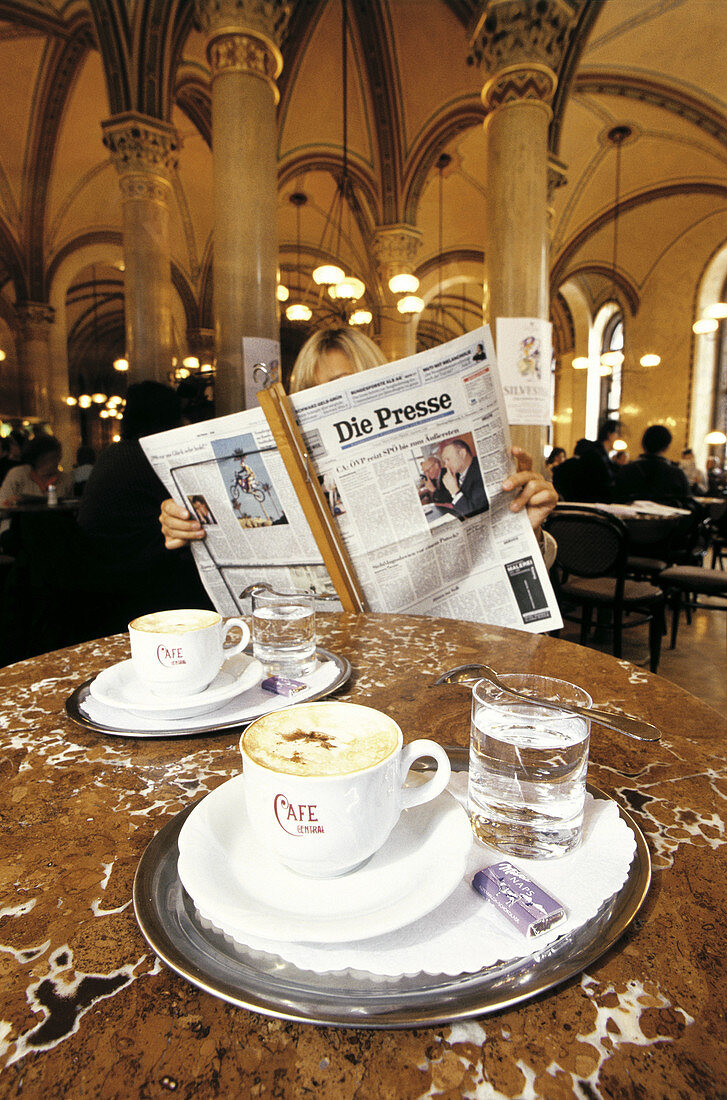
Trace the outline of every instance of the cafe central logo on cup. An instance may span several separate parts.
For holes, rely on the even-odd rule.
[[[164,667],[171,667],[187,664],[182,648],[170,648],[163,644],[157,645],[156,653],[157,661]]]
[[[324,833],[325,829],[318,821],[317,816],[318,808],[317,804],[293,803],[285,794],[279,793],[274,797],[274,810],[276,819],[283,830],[290,835],[299,836],[314,833]]]

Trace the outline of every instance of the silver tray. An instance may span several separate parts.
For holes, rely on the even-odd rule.
[[[218,723],[214,722],[214,712],[197,726],[176,731],[172,729],[148,730],[128,730],[94,721],[82,712],[80,707],[87,697],[94,678],[90,678],[75,689],[66,701],[65,708],[68,715],[75,723],[85,728],[112,736],[145,739],[194,737],[206,734],[214,734],[231,729],[241,728],[268,712],[263,709],[244,719]],[[329,696],[343,686],[350,678],[352,667],[348,660],[319,647],[315,652],[320,660],[334,662],[339,672],[332,683],[322,690],[306,698],[305,703]],[[297,700],[291,698],[291,705]]]
[[[528,957],[496,964],[474,974],[456,976],[421,974],[390,979],[350,972],[320,974],[300,970],[276,956],[250,950],[203,926],[177,875],[177,839],[183,822],[194,807],[194,802],[160,830],[145,850],[135,875],[133,897],[136,919],[148,943],[165,964],[199,988],[230,1003],[271,1017],[313,1024],[374,1029],[431,1026],[492,1013],[531,998],[575,976],[617,942],[645,900],[651,877],[650,856],[642,833],[628,813],[618,805],[620,815],[635,836],[636,850],[624,887],[604,903],[597,915],[584,925]],[[611,797],[589,784],[588,789],[595,798]]]

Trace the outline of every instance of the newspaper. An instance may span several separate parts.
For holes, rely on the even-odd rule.
[[[500,488],[513,466],[507,417],[489,329],[485,326],[437,348],[293,395],[290,399],[310,456],[371,611],[435,615],[541,632],[559,628],[563,624],[540,550],[526,514],[508,509],[513,496]],[[173,497],[195,513],[205,529],[206,538],[193,546],[200,575],[216,607],[224,616],[247,610],[243,591],[262,580],[276,587],[314,587],[321,595],[331,590],[325,567],[262,412],[257,408],[142,439],[143,450]]]

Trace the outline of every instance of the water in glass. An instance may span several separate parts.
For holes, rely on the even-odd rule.
[[[296,677],[311,671],[315,664],[316,637],[314,608],[312,602],[297,602],[292,598],[269,601],[253,607],[253,655],[260,660],[268,673]]]
[[[481,683],[474,689],[470,750],[468,806],[474,832],[481,840],[501,851],[524,858],[552,858],[565,854],[581,842],[589,743],[590,721],[579,716],[571,716],[510,697]],[[588,694],[561,681],[551,681],[544,677],[501,677],[519,691],[524,680],[547,681],[530,687],[536,694],[546,691],[549,699],[566,701],[562,688],[571,688],[568,701],[590,705]]]

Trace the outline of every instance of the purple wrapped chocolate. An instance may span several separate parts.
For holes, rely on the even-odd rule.
[[[272,693],[289,697],[305,690],[307,685],[303,682],[281,676],[273,675],[263,680],[261,684],[261,688]]]
[[[503,861],[483,869],[475,874],[472,883],[473,888],[485,898],[493,903],[501,913],[527,937],[536,937],[566,921],[566,912],[563,906],[509,861]]]

